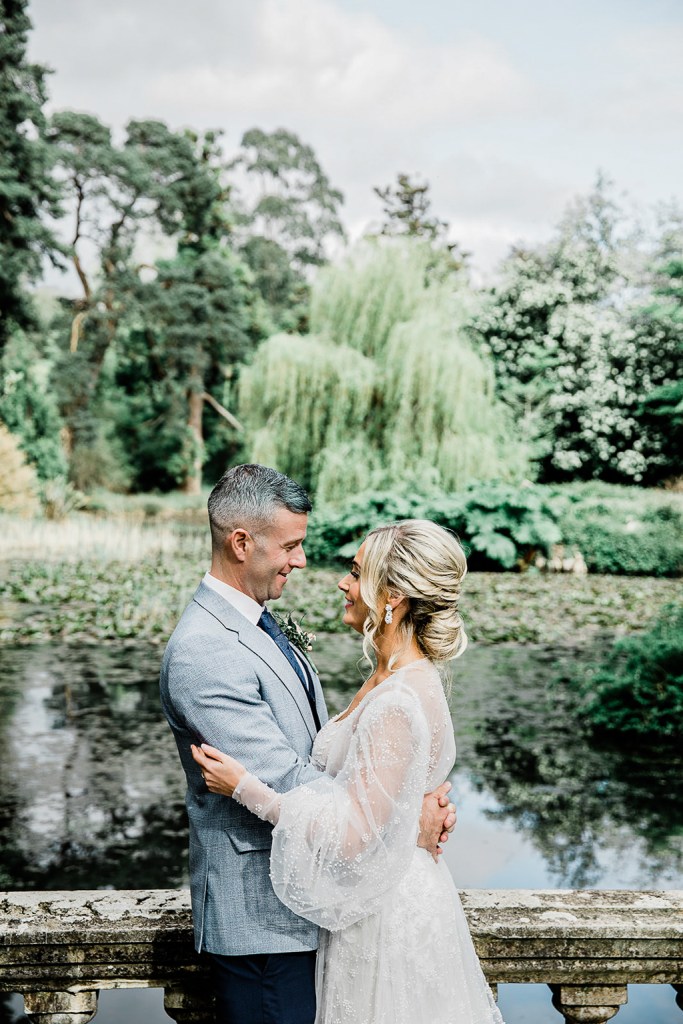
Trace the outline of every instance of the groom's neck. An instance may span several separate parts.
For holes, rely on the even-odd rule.
[[[248,596],[252,597],[252,593],[244,574],[240,572],[241,565],[233,566],[214,556],[211,563],[210,570],[210,574],[217,579],[242,592]]]

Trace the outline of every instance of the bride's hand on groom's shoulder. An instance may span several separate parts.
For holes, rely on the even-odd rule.
[[[192,743],[191,747],[192,757],[200,767],[207,789],[211,792],[231,797],[235,789],[247,771],[240,762],[209,745],[203,743],[200,748]]]
[[[428,851],[436,862],[442,851],[442,844],[446,842],[456,823],[456,809],[448,795],[452,785],[447,781],[424,797],[419,824],[418,846]]]

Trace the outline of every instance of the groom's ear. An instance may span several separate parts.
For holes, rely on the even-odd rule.
[[[226,539],[226,546],[234,558],[240,562],[244,561],[247,555],[248,546],[251,542],[251,536],[246,530],[239,528],[233,531]]]

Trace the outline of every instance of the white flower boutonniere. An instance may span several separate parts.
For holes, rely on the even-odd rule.
[[[303,629],[301,625],[301,620],[297,622],[290,613],[285,617],[275,612],[274,616],[280,628],[286,637],[291,646],[295,646],[306,658],[315,672],[317,673],[316,666],[310,657],[310,653],[313,649],[313,644],[316,640],[316,635]]]

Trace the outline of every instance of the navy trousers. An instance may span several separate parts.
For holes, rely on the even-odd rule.
[[[315,991],[315,969],[316,953],[312,951],[272,954],[258,954],[246,956],[226,956],[210,953],[216,997],[216,1024],[313,1024],[316,1010]]]

